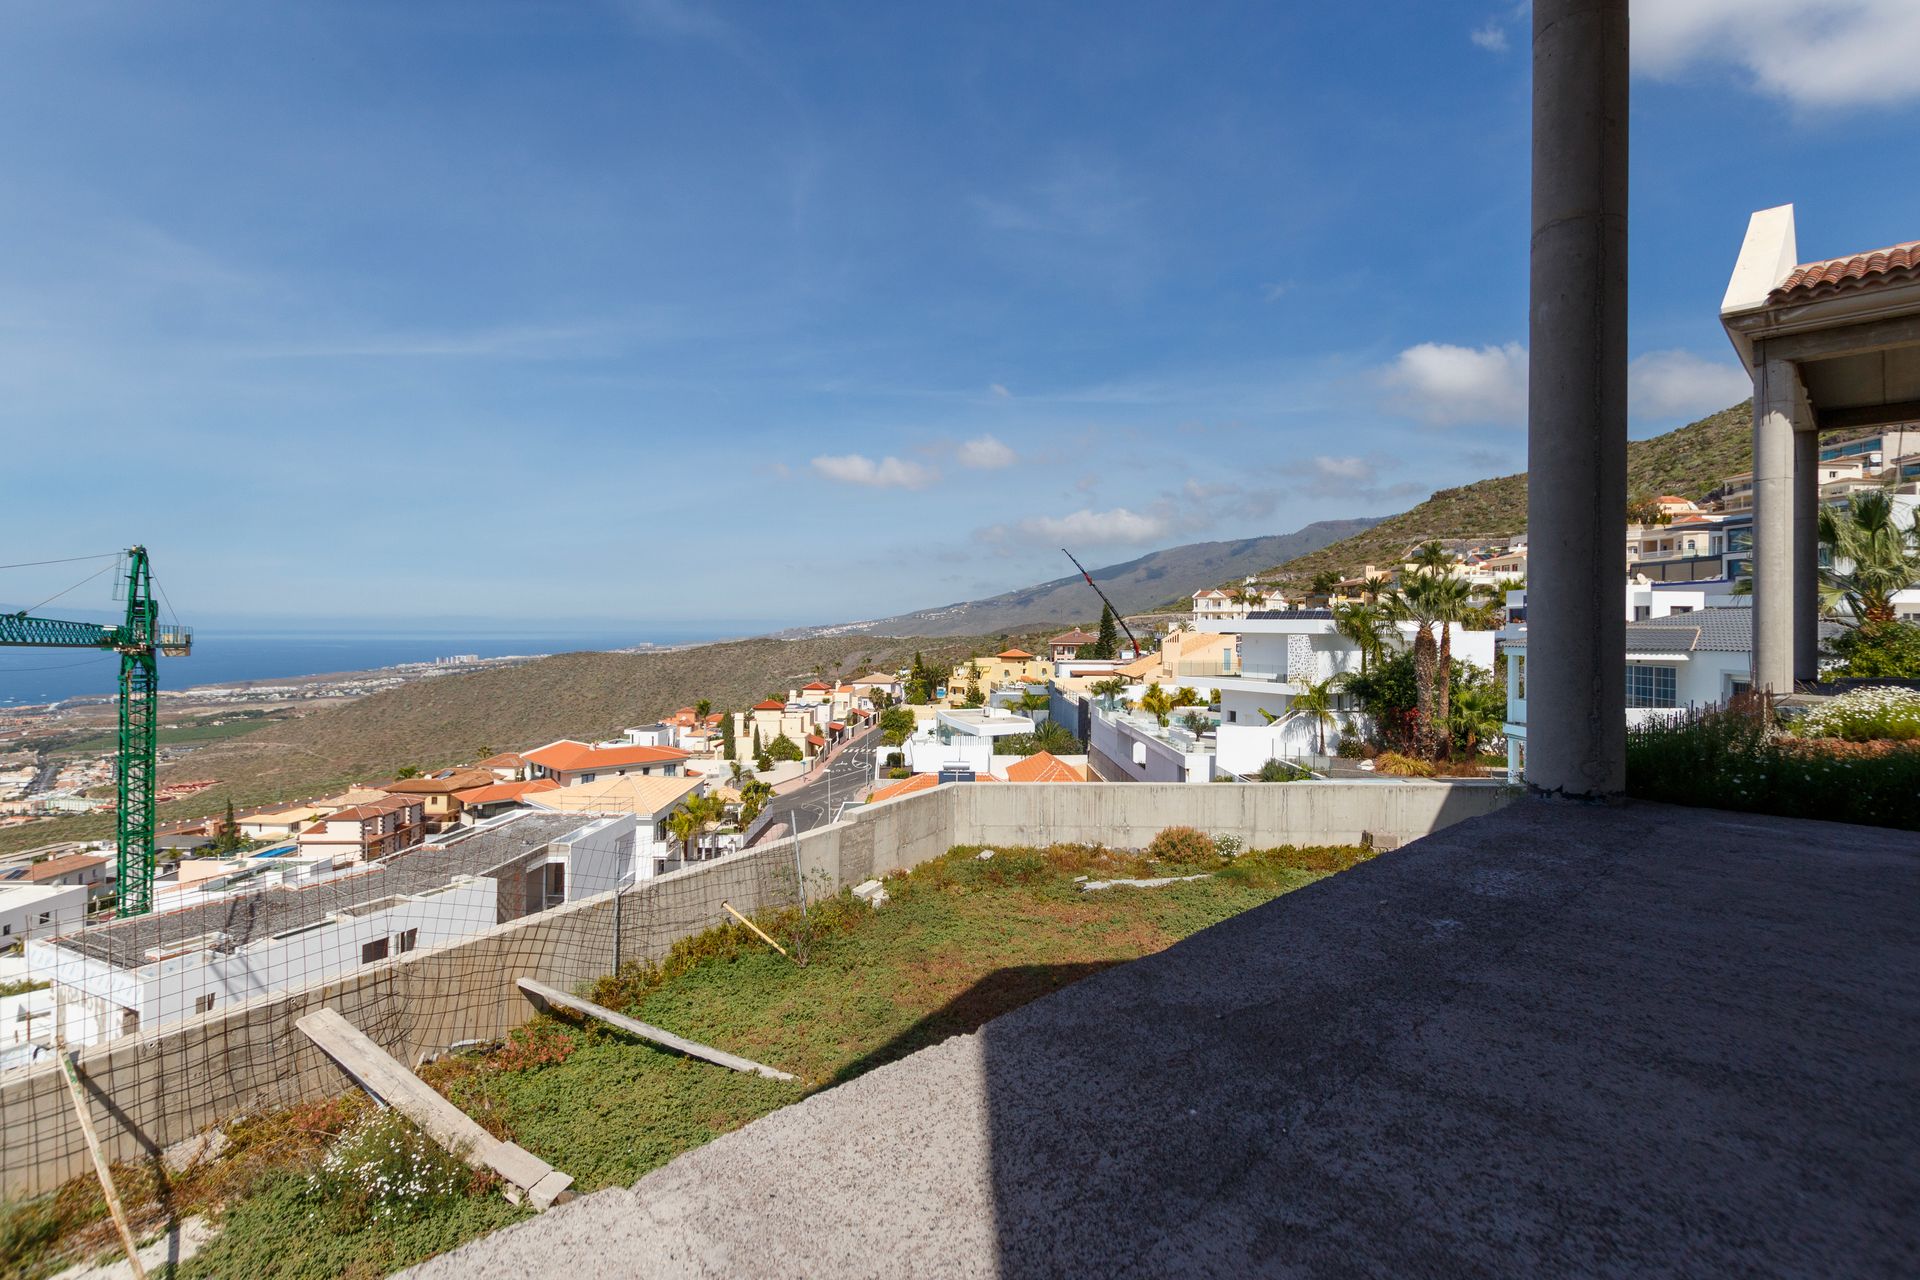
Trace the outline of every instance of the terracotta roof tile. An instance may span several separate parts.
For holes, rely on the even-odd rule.
[[[934,788],[939,784],[937,774],[917,774],[907,778],[894,782],[875,791],[868,796],[868,803],[876,803],[903,795]]]
[[[550,778],[524,782],[507,782],[481,786],[455,793],[455,797],[465,805],[485,804],[519,799],[526,795],[557,789],[560,784],[556,780]]]
[[[1769,302],[1800,301],[1877,283],[1886,278],[1920,279],[1920,241],[1912,241],[1860,254],[1799,265],[1769,296]]]
[[[48,859],[33,865],[28,872],[27,879],[33,883],[52,879],[64,874],[85,870],[97,865],[104,865],[109,860],[101,855],[74,854]]]
[[[688,753],[677,748],[644,746],[626,746],[599,748],[574,740],[562,740],[523,754],[528,762],[559,772],[637,764],[674,762],[689,758]]]
[[[1050,753],[1043,751],[1011,764],[1004,770],[1005,780],[1018,783],[1081,782],[1086,780],[1079,771]]]
[[[995,655],[997,659],[1006,660],[1030,660],[1035,656],[1018,648],[1011,648]]]

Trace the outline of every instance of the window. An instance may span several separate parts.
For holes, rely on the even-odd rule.
[[[1693,606],[1681,606],[1675,605],[1670,610],[1670,615],[1676,616],[1686,614],[1693,611]]]
[[[1651,607],[1648,605],[1636,605],[1634,608],[1634,621],[1644,621],[1649,619]]]
[[[214,1008],[217,996],[211,992],[196,997],[194,1009],[196,1014],[202,1014],[210,1012]]]
[[[385,960],[389,954],[389,940],[383,937],[365,943],[362,948],[362,963],[367,964]]]
[[[1526,698],[1526,683],[1527,661],[1526,655],[1522,653],[1514,656],[1515,668],[1515,697],[1522,699]]]
[[[1629,664],[1626,673],[1627,707],[1632,708],[1669,708],[1677,705],[1677,669],[1672,666]]]
[[[417,944],[417,935],[418,931],[417,927],[395,935],[394,940],[396,952],[403,954],[414,950]]]
[[[51,911],[45,911],[40,913],[38,922],[41,924],[48,924],[53,916]]]

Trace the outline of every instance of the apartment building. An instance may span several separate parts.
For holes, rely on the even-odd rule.
[[[336,867],[375,861],[419,844],[428,833],[424,802],[420,797],[396,795],[331,812],[296,837],[303,857],[330,857]]]

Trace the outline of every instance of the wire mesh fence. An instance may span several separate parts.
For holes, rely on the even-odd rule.
[[[329,1006],[409,1067],[461,1043],[497,1040],[533,1012],[514,982],[525,976],[569,991],[631,962],[658,959],[677,940],[726,921],[723,901],[749,914],[796,904],[802,879],[796,841],[786,840],[703,862],[664,858],[631,817],[519,813],[341,873],[304,866],[247,868],[242,884],[225,883],[172,910],[26,943],[29,972],[53,985],[35,996],[66,1050],[76,1051],[114,1160],[151,1157],[214,1124],[343,1091],[352,1084],[295,1024],[307,1014]],[[9,1197],[39,1193],[87,1170],[87,1154],[55,1059],[54,1035],[45,1033],[0,1074],[0,1191]],[[824,870],[812,883],[837,887],[837,873]]]

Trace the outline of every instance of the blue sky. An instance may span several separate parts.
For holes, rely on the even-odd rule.
[[[0,0],[0,461],[8,563],[146,542],[183,618],[229,623],[468,620],[503,627],[694,621],[735,629],[880,616],[1058,576],[1062,542],[1099,564],[1178,542],[1288,531],[1315,519],[1401,510],[1434,488],[1524,467],[1528,89],[1526,12],[1503,5],[697,5],[688,0],[143,5]],[[1915,238],[1920,176],[1892,159],[1920,121],[1920,8],[1902,0],[1665,0],[1636,9],[1632,318],[1636,436],[1656,433],[1737,399],[1742,384],[1715,312],[1750,210],[1795,202],[1803,258],[1835,255]],[[0,573],[0,607],[29,605],[61,571]]]

